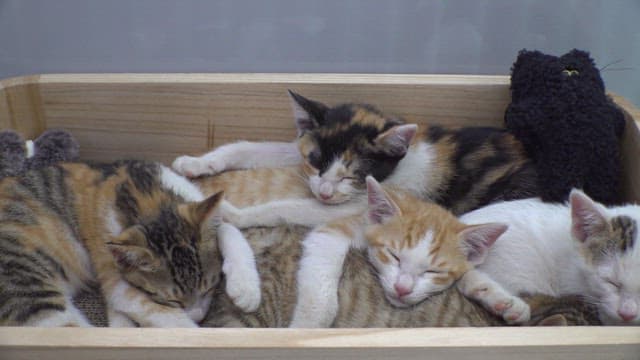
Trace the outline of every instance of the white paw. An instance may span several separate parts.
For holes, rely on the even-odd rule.
[[[226,293],[239,308],[246,312],[251,312],[256,310],[260,304],[261,298],[260,278],[258,272],[253,252],[245,237],[237,228],[230,224],[226,223],[221,223],[218,228],[218,239],[223,259],[222,271],[225,275],[226,279]]]
[[[498,316],[502,317],[505,322],[513,325],[522,324],[530,320],[530,306],[520,298],[503,291],[500,291],[489,286],[484,286],[473,290],[473,297],[482,303],[489,311]]]
[[[180,156],[174,160],[172,167],[175,171],[182,175],[189,177],[197,177],[203,175],[213,175],[225,170],[225,164],[219,160],[213,159],[207,159],[204,157]]]
[[[226,276],[226,293],[232,300],[235,305],[245,312],[252,312],[257,310],[261,302],[261,289],[259,276],[254,266],[249,269],[249,265],[240,272],[235,269],[230,269],[231,266],[226,266],[226,263],[223,267],[223,271]]]
[[[190,318],[189,318],[186,312],[176,309],[175,311],[171,311],[163,313],[159,313],[153,314],[148,317],[145,322],[148,322],[148,326],[154,327],[173,328],[193,328],[200,327]]]
[[[517,325],[518,324],[524,324],[530,320],[530,308],[528,304],[518,297],[513,297],[511,300],[510,306],[505,307],[501,315],[504,320],[509,324]]]
[[[121,328],[122,327],[137,327],[137,324],[127,316],[120,312],[115,311],[109,312],[108,319],[108,326],[111,327]]]
[[[243,210],[236,207],[227,201],[223,201],[220,205],[219,209],[223,220],[228,223],[233,225],[238,228],[245,228],[250,227],[255,225],[254,221],[252,221],[244,214]]]

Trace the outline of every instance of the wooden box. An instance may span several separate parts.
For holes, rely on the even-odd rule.
[[[404,117],[407,121],[463,125],[501,125],[505,108],[509,100],[509,78],[505,76],[274,74],[119,74],[73,75],[36,75],[0,81],[0,129],[17,129],[27,138],[34,138],[47,128],[65,128],[80,141],[82,156],[87,159],[107,160],[125,157],[136,157],[163,161],[168,164],[178,155],[204,152],[212,147],[239,139],[290,141],[296,136],[286,88],[333,105],[347,100],[374,103],[386,113]],[[367,359],[415,358],[430,359],[587,359],[640,359],[640,327],[490,328],[350,329],[299,330],[279,329],[212,329],[6,328],[0,328],[0,359],[191,359],[280,358],[301,359],[338,358]],[[627,201],[640,201],[640,135],[638,129],[640,112],[624,99],[613,95],[626,114],[627,126],[623,144],[624,190]]]

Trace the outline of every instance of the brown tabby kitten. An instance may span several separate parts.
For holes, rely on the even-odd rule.
[[[352,249],[347,255],[342,272],[338,295],[340,308],[331,327],[418,327],[441,326],[483,326],[506,325],[503,321],[495,317],[452,287],[408,308],[397,308],[387,301],[378,280],[376,270],[368,261],[366,252]],[[261,278],[263,301],[256,312],[246,313],[235,307],[222,291],[216,292],[210,311],[201,325],[216,327],[286,327],[290,324],[296,304],[296,292],[297,286],[296,273],[302,253],[302,239],[307,232],[307,227],[254,228],[243,232],[256,253],[257,263]],[[589,310],[580,299],[573,298],[563,299],[536,296],[531,299],[543,305],[539,307],[532,301],[532,320],[526,325],[590,325],[594,321]]]
[[[159,164],[135,161],[129,161],[96,166],[77,163],[62,164],[30,171],[20,177],[3,179],[0,183],[0,325],[55,326],[91,326],[72,302],[73,296],[79,291],[99,287],[105,297],[110,326],[132,326],[134,321],[142,326],[194,327],[207,311],[214,288],[218,283],[222,266],[215,232],[221,219],[215,212],[222,194],[217,194],[205,199],[195,186]],[[201,229],[208,229],[209,237],[201,237]]]

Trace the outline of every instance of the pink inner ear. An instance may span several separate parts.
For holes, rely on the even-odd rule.
[[[462,231],[462,236],[468,261],[476,265],[483,262],[488,252],[488,250],[503,233],[508,229],[507,225],[499,223],[490,223],[488,224],[478,225],[470,227]]]
[[[575,238],[581,242],[585,242],[589,237],[598,231],[601,231],[606,222],[605,219],[597,207],[595,202],[582,193],[577,191],[573,191],[570,195],[570,200],[572,224],[572,233]]]
[[[108,246],[109,249],[111,253],[119,267],[124,268],[126,269],[131,267],[132,265],[127,253],[127,252],[122,249],[121,246]]]
[[[366,179],[368,195],[368,215],[371,222],[377,224],[381,224],[391,217],[395,216],[398,210],[394,203],[387,196],[384,190],[381,186],[372,176],[368,176]]]
[[[402,155],[406,154],[411,142],[417,131],[417,125],[413,124],[395,126],[380,136],[380,141],[387,147],[387,151],[395,155]]]

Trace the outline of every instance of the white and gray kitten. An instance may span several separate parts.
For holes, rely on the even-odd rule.
[[[484,223],[489,220],[508,224],[508,230],[495,242],[483,264],[478,266],[478,270],[484,272],[514,294],[523,292],[562,296],[572,294],[582,295],[598,306],[602,323],[613,325],[640,325],[640,246],[638,236],[638,224],[640,220],[640,205],[617,206],[608,208],[594,201],[578,189],[571,192],[569,205],[557,205],[544,203],[538,199],[529,199],[498,203],[474,211],[462,216],[461,221],[468,224]]]

